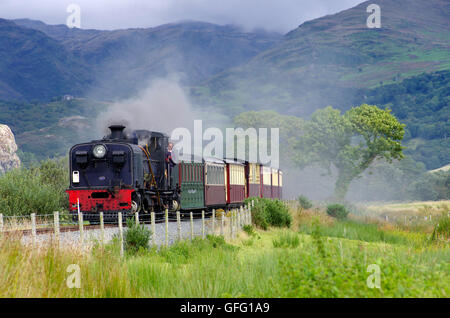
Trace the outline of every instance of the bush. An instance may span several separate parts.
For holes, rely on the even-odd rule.
[[[248,235],[253,236],[255,234],[254,227],[251,225],[244,225],[242,229],[244,229],[242,230],[248,234]]]
[[[292,216],[291,216],[287,207],[283,202],[277,199],[257,198],[250,198],[250,200],[255,200],[255,205],[252,211],[252,219],[254,224],[262,229],[267,230],[269,226],[284,227],[290,227],[292,220]]]
[[[143,225],[140,225],[135,222],[134,219],[127,219],[127,228],[124,234],[125,249],[133,254],[142,250],[147,250],[149,246],[149,242],[151,231]]]
[[[313,205],[311,201],[305,196],[304,195],[300,195],[298,199],[299,203],[303,210],[304,209],[309,209],[313,207]]]
[[[68,207],[68,199],[65,191],[69,182],[67,165],[65,161],[48,160],[40,163],[40,165],[28,168],[20,168],[11,170],[0,176],[0,211],[6,215],[28,215],[32,213],[41,214],[48,214]]]
[[[344,205],[340,204],[331,204],[327,206],[327,214],[330,215],[330,216],[341,220],[346,218],[349,212],[347,210]]]

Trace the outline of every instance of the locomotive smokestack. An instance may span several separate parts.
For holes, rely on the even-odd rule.
[[[113,125],[109,126],[109,128],[111,131],[110,139],[126,139],[124,134],[124,130],[126,127],[122,125]]]

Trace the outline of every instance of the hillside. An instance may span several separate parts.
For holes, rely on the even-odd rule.
[[[427,169],[434,169],[450,163],[450,121],[450,70],[427,74],[423,74],[406,79],[399,83],[385,85],[372,89],[362,90],[356,95],[353,104],[364,102],[377,105],[383,108],[390,108],[394,114],[402,123],[406,124],[404,142],[407,146],[405,153],[412,156],[416,161],[425,162]]]
[[[35,99],[46,100],[56,95],[69,94],[78,95],[82,93],[84,87],[89,86],[92,80],[88,67],[57,41],[38,31],[19,26],[8,20],[0,19],[0,99],[25,100],[31,100]]]
[[[380,29],[370,29],[366,27],[367,14],[366,9],[370,2],[365,2],[351,9],[303,23],[296,29],[288,33],[278,44],[258,55],[244,66],[228,70],[210,79],[191,91],[198,102],[204,105],[216,105],[236,114],[245,109],[276,109],[284,113],[298,115],[309,115],[313,110],[329,105],[344,108],[351,106],[349,102],[356,96],[361,88],[369,88],[398,81],[421,73],[442,70],[450,68],[450,26],[448,18],[450,11],[450,2],[443,0],[408,0],[399,2],[394,0],[381,0],[376,3],[381,7],[382,24]]]
[[[208,23],[196,22],[185,22],[162,25],[157,27],[108,31],[71,29],[64,25],[47,25],[39,21],[25,19],[13,20],[21,26],[41,31],[56,41],[66,50],[81,60],[92,72],[94,79],[92,85],[85,85],[83,78],[79,78],[80,82],[84,89],[81,95],[110,100],[119,97],[129,97],[147,84],[150,79],[157,77],[164,77],[168,74],[177,73],[184,85],[191,85],[204,80],[211,76],[231,67],[241,65],[262,51],[270,47],[280,39],[281,35],[263,32],[255,33],[246,33],[234,26],[221,26]],[[60,95],[65,92],[59,91]]]

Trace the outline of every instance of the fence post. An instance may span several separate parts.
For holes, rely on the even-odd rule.
[[[237,212],[236,219],[237,231],[239,231],[241,218],[240,215],[240,211],[241,213],[240,209],[237,209],[236,214]]]
[[[104,217],[103,212],[100,212],[100,222],[101,238],[101,244],[103,247],[104,243]]]
[[[230,215],[228,219],[229,219],[228,221],[230,229],[230,238],[229,236],[230,240],[231,240],[233,236],[233,229],[232,218],[233,212],[231,209],[230,214]]]
[[[3,233],[4,227],[3,217],[3,215],[1,212],[0,215],[0,237]]]
[[[205,239],[205,213],[203,209],[202,212],[202,239]]]
[[[122,217],[122,213],[120,212],[118,212],[118,222],[119,230],[120,248],[120,256],[122,257],[124,253],[123,238],[123,232]]]
[[[249,211],[247,206],[244,211],[244,225],[248,225],[248,213]]]
[[[249,225],[252,225],[252,218],[251,209],[250,209],[249,213],[248,217],[249,215]]]
[[[177,228],[178,236],[178,240],[181,240],[182,239],[181,232],[181,227],[180,212],[178,211],[176,212],[177,222]]]
[[[32,229],[31,230],[33,246],[34,248],[36,245],[37,238],[36,235],[36,215],[37,214],[33,213],[31,215],[31,225]]]
[[[237,236],[237,234],[239,230],[239,210],[240,209],[236,208],[235,213],[235,225],[234,238],[238,237]]]
[[[429,218],[430,222],[432,221],[432,217],[431,213]]]
[[[251,206],[253,209],[254,205],[254,200],[252,200],[251,202]]]
[[[221,216],[221,227],[220,232],[223,237],[224,235],[224,225],[225,211],[224,212]]]
[[[234,213],[234,238],[236,238],[237,234],[239,231],[239,209],[236,209]]]
[[[215,215],[215,209],[213,209],[212,212],[212,235],[215,235],[215,218],[216,220]]]
[[[169,245],[168,236],[168,209],[165,209],[165,246],[168,246]]]
[[[152,239],[152,243],[155,244],[156,244],[155,240],[156,238],[156,234],[155,217],[155,213],[153,212],[151,212],[151,223]]]
[[[78,215],[79,227],[80,242],[80,246],[83,247],[84,241],[84,234],[83,229],[84,231],[83,222],[83,215],[81,211]]]
[[[139,225],[139,212],[136,212],[135,215],[135,219],[136,225]]]
[[[54,234],[56,243],[59,247],[60,233],[59,216],[59,212],[57,211],[55,212],[54,213]]]
[[[190,227],[191,233],[190,237],[192,241],[193,240],[194,234],[193,216],[193,212],[190,212]]]

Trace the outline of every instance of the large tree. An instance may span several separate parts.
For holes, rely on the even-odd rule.
[[[295,139],[291,139],[291,143],[296,153],[294,160],[301,167],[312,165],[318,165],[330,171],[333,166],[337,169],[337,178],[335,186],[334,195],[337,199],[344,199],[351,182],[365,171],[376,158],[383,158],[391,163],[393,159],[403,159],[401,142],[404,134],[404,126],[392,115],[388,109],[383,110],[371,105],[363,104],[348,111],[344,114],[330,106],[315,112],[303,127],[301,136]]]

